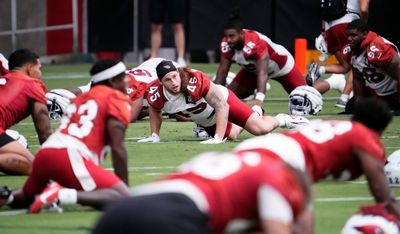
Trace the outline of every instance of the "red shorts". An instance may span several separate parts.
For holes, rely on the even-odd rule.
[[[73,188],[79,191],[88,191],[88,189],[84,189],[87,183],[87,181],[94,182],[91,190],[106,188],[111,188],[122,180],[111,172],[106,170],[90,161],[78,155],[82,160],[80,171],[78,171],[79,175],[74,171],[67,149],[65,148],[58,149],[54,148],[43,148],[36,155],[33,164],[32,172],[28,179],[25,183],[23,187],[24,194],[29,198],[34,198],[34,196],[42,192],[42,191],[47,185],[50,180],[56,181],[61,185],[68,188]],[[81,171],[87,171],[86,177],[81,177],[86,175]]]
[[[325,31],[325,35],[324,38],[327,44],[328,48],[328,52],[332,54],[336,53],[336,52],[341,50],[342,48],[348,44],[347,35],[346,31],[348,23],[342,23],[334,26]]]
[[[297,68],[294,66],[291,71],[287,74],[283,76],[271,79],[275,80],[280,83],[288,94],[297,87],[299,86],[306,85],[305,79]],[[249,72],[244,69],[241,69],[233,80],[232,82],[236,83],[239,86],[249,91],[248,96],[254,93],[254,90],[257,89],[257,75],[254,73]]]
[[[232,124],[235,124],[244,128],[250,116],[250,115],[254,113],[254,111],[237,97],[232,91],[228,89],[229,94],[228,97],[227,102],[229,105],[229,113],[228,122],[224,138],[229,136],[232,126]],[[215,130],[216,126],[214,125],[209,127],[205,127],[205,129],[209,135],[214,136],[215,134]]]

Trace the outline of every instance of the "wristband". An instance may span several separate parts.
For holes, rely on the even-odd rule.
[[[265,94],[260,92],[257,92],[255,98],[256,99],[262,101],[264,101],[265,97]]]

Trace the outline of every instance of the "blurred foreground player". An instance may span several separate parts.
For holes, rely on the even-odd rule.
[[[376,202],[385,204],[386,208],[396,216],[400,218],[400,208],[391,192],[384,172],[385,156],[385,149],[380,137],[385,129],[392,119],[392,115],[389,108],[384,102],[374,99],[368,98],[359,101],[355,107],[353,115],[350,120],[318,120],[310,121],[309,125],[299,127],[293,130],[278,134],[272,134],[247,140],[237,146],[236,151],[273,152],[279,157],[294,167],[308,172],[315,182],[325,179],[334,180],[353,180],[365,173],[369,188]]]
[[[36,155],[33,165],[33,171],[21,190],[14,192],[8,196],[3,188],[1,203],[14,207],[25,207],[32,203],[29,212],[36,213],[44,207],[55,203],[64,204],[71,204],[78,203],[92,206],[96,208],[101,208],[108,202],[129,194],[127,164],[127,154],[124,143],[125,130],[130,121],[130,102],[126,94],[127,81],[125,72],[126,68],[123,63],[112,60],[102,60],[94,64],[90,71],[93,85],[89,92],[80,95],[70,103],[57,132],[52,135],[43,145]],[[108,150],[108,144],[111,148],[112,160],[115,174],[100,167]]]
[[[13,51],[9,58],[9,67],[10,71],[6,74],[0,76],[0,92],[1,96],[0,107],[0,171],[9,174],[20,174],[29,175],[32,169],[33,155],[24,147],[16,141],[9,135],[5,131],[9,128],[30,115],[32,116],[33,122],[41,145],[48,137],[51,133],[50,123],[47,110],[45,94],[46,92],[45,84],[40,80],[41,76],[41,64],[38,55],[31,51],[24,49]]]
[[[176,172],[159,181],[139,186],[133,189],[133,197],[121,200],[113,204],[104,214],[92,233],[194,233],[255,232],[260,231],[273,234],[291,234],[295,228],[300,233],[311,233],[311,221],[301,219],[303,212],[309,208],[308,204],[310,199],[309,184],[305,174],[274,158],[251,152],[234,153],[219,153],[212,152],[202,154],[181,165]]]

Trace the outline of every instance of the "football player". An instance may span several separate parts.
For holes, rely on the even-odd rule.
[[[212,152],[202,154],[183,164],[173,173],[158,181],[133,188],[132,193],[133,197],[121,200],[115,203],[107,210],[94,229],[93,233],[256,233],[285,234],[294,233],[294,229],[300,233],[312,233],[311,220],[304,219],[303,214],[310,208],[309,204],[310,200],[309,181],[304,173],[272,157],[264,157],[260,154],[252,152],[232,153],[219,153]]]
[[[320,57],[320,61],[325,61],[330,55],[334,55],[340,64],[329,64],[321,66],[314,62],[310,65],[306,78],[307,84],[313,86],[322,94],[331,89],[335,89],[341,92],[341,95],[336,104],[337,107],[344,108],[349,100],[352,96],[352,73],[350,72],[346,81],[344,74],[351,71],[351,65],[343,57],[341,53],[342,48],[348,44],[346,29],[348,24],[352,21],[360,18],[367,22],[368,16],[368,12],[369,0],[347,0],[346,11],[339,18],[327,19],[323,19],[322,23],[324,32],[316,38],[315,45],[317,49],[323,53]],[[319,79],[319,77],[326,73],[335,73],[327,79],[314,82]],[[323,6],[335,1],[330,0],[320,4]]]
[[[0,91],[1,95],[0,110],[0,171],[9,174],[18,174],[29,175],[32,169],[33,155],[4,131],[30,115],[32,116],[33,122],[41,145],[47,139],[52,132],[50,127],[50,123],[46,106],[46,100],[45,96],[46,90],[45,85],[41,80],[41,64],[38,55],[31,51],[24,49],[20,49],[13,52],[9,58],[9,67],[10,71],[7,74],[0,76]]]
[[[238,12],[234,12],[225,26],[224,31],[225,36],[220,44],[221,56],[220,63],[216,75],[215,83],[225,85],[228,72],[232,63],[236,63],[242,67],[228,87],[235,93],[238,98],[242,99],[247,97],[256,91],[255,99],[249,101],[250,104],[262,106],[265,97],[266,89],[266,84],[269,79],[274,79],[282,84],[288,94],[297,87],[302,85],[306,85],[304,78],[299,71],[294,65],[294,60],[292,55],[282,46],[273,42],[266,36],[256,31],[244,29]]]
[[[94,64],[90,71],[92,84],[90,91],[80,95],[73,99],[61,121],[59,129],[45,142],[37,153],[33,165],[32,172],[22,189],[9,194],[3,189],[0,205],[7,204],[12,207],[27,207],[30,203],[29,213],[37,213],[44,207],[58,203],[62,205],[78,203],[99,208],[103,207],[106,203],[129,194],[128,186],[127,153],[124,144],[125,130],[131,119],[131,102],[125,93],[127,86],[126,68],[123,63],[112,60],[100,60]],[[110,148],[115,174],[104,169],[100,166]]]
[[[238,99],[234,93],[223,86],[214,84],[204,73],[196,70],[185,68],[177,68],[173,65],[172,61],[164,60],[157,66],[156,70],[160,83],[149,88],[149,93],[146,97],[150,107],[150,122],[152,134],[149,138],[140,140],[140,142],[154,142],[159,141],[159,131],[162,123],[161,110],[170,113],[182,112],[191,116],[194,122],[204,127],[213,138],[203,141],[204,144],[216,144],[223,143],[227,137],[235,140],[243,129],[255,135],[260,135],[269,133],[279,126],[284,127],[293,127],[297,125],[305,124],[309,121],[303,117],[294,117],[284,114],[279,114],[275,117],[269,116],[263,116],[263,112],[259,106],[255,106],[254,111],[244,103]]]
[[[356,179],[364,173],[367,179],[370,190],[376,202],[385,204],[389,211],[400,218],[400,208],[390,191],[387,179],[384,172],[385,156],[385,149],[380,137],[385,129],[392,119],[392,115],[388,106],[383,102],[377,99],[367,98],[358,102],[355,107],[354,113],[350,120],[318,120],[310,121],[310,124],[306,126],[301,126],[293,130],[279,134],[270,134],[266,136],[258,137],[245,141],[236,147],[236,151],[273,152],[278,157],[295,167],[309,173],[315,182],[325,179],[342,180],[349,180]]]
[[[369,30],[368,26],[363,20],[354,20],[348,25],[347,30],[349,45],[343,48],[343,55],[348,62],[351,63],[354,77],[353,82],[354,93],[356,100],[369,96],[375,97],[384,100],[393,111],[395,115],[400,115],[400,54],[398,48],[392,43],[384,38]]]

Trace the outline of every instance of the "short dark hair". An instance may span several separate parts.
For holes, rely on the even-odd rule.
[[[380,132],[384,131],[392,119],[392,114],[390,109],[388,105],[383,101],[376,98],[368,98],[358,99],[355,103],[352,117],[351,120],[359,122],[371,129]]]
[[[101,59],[103,60],[98,60],[91,68],[89,73],[92,76],[105,70],[114,66],[120,62],[112,59]],[[123,79],[125,76],[125,72],[121,72],[121,73],[109,79]],[[97,83],[92,83],[91,87],[100,84],[109,86],[108,80],[104,80]]]
[[[367,23],[363,20],[359,19],[355,19],[357,20],[354,20],[348,24],[347,29],[348,30],[352,29],[356,29],[359,32],[369,32],[369,28]]]
[[[37,60],[39,57],[37,54],[27,49],[18,49],[16,50],[10,54],[8,61],[9,63],[9,70],[12,70],[16,68],[19,68],[26,64],[32,64],[36,65],[38,63]]]
[[[240,12],[240,10],[238,9],[234,9],[236,10],[232,11],[229,17],[227,22],[225,23],[224,27],[225,31],[227,29],[236,29],[237,31],[241,31],[243,28],[243,23],[241,19]]]

